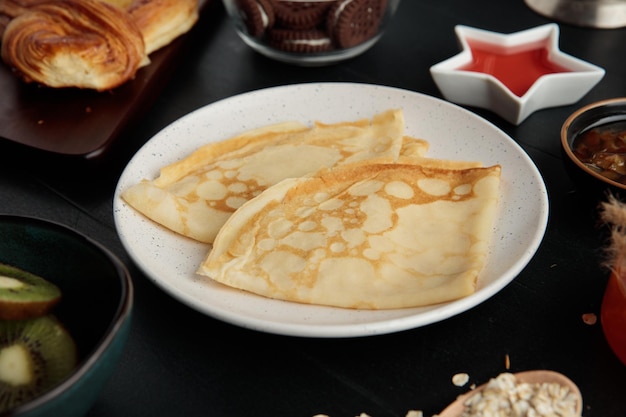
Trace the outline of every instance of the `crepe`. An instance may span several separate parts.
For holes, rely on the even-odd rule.
[[[196,272],[223,284],[267,297],[295,302],[358,309],[387,309],[423,306],[450,301],[470,295],[475,291],[477,278],[484,265],[496,212],[501,166],[463,168],[461,162],[448,169],[446,161],[429,160],[430,166],[415,164],[394,164],[366,162],[341,166],[308,177],[287,179],[271,187],[239,208],[228,220],[218,234],[211,251]]]
[[[147,179],[123,191],[122,197],[128,204],[154,221],[180,234],[202,242],[212,243],[218,231],[234,211],[267,188],[286,178],[301,177],[315,172],[324,167],[331,167],[366,160],[396,161],[402,155],[407,158],[423,156],[428,148],[428,143],[423,140],[404,136],[404,120],[402,111],[394,109],[377,114],[370,119],[330,124],[318,122],[310,127],[297,122],[287,122],[261,127],[223,141],[208,144],[198,149],[182,160],[162,168],[158,177],[152,180]]]

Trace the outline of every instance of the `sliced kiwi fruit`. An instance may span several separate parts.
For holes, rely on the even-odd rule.
[[[47,314],[61,299],[61,291],[56,285],[41,277],[10,265],[0,263],[0,320],[20,320],[37,317]]]
[[[32,319],[20,320],[0,320],[0,413],[20,405],[42,394],[52,388],[63,380],[75,369],[77,362],[77,351],[75,343],[71,336],[54,315],[50,314]]]

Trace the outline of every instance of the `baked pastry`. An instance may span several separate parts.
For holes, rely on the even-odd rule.
[[[332,9],[328,11],[327,24],[327,30],[330,36],[339,48],[350,48],[371,39],[378,33],[380,25],[384,15],[387,0],[345,0],[336,2]]]
[[[7,26],[11,19],[11,18],[5,15],[0,14],[0,40]]]
[[[404,116],[401,110],[388,110],[368,119],[330,124],[318,123],[311,127],[295,122],[283,123],[259,128],[220,142],[211,143],[198,149],[184,159],[162,168],[158,177],[152,180],[144,180],[123,191],[122,198],[136,210],[156,222],[180,234],[202,242],[211,243],[224,223],[235,210],[268,187],[286,178],[303,176],[316,172],[321,168],[371,159],[395,161],[403,149]],[[424,141],[410,140],[411,146],[407,145],[406,153],[419,154],[427,149]]]
[[[100,0],[112,5],[116,6],[124,10],[127,10],[133,2],[135,0]]]
[[[139,67],[147,63],[143,37],[128,13],[119,8],[97,0],[40,0],[29,6],[27,11],[15,16],[7,25],[3,35],[1,54],[3,60],[26,82],[35,82],[52,87],[73,87],[94,89],[100,91],[115,88],[133,77]]]
[[[134,0],[130,5],[127,10],[133,20],[143,35],[146,53],[148,55],[157,50],[167,45],[181,35],[189,31],[194,25],[198,19],[198,0]]]
[[[262,37],[266,29],[272,27],[275,21],[274,4],[272,0],[236,0],[235,2],[237,6],[243,22],[249,34],[254,37]]]
[[[198,273],[226,285],[267,297],[294,302],[358,309],[386,309],[416,307],[451,301],[472,294],[488,253],[488,247],[496,214],[500,180],[500,166],[453,169],[423,166],[419,164],[391,164],[366,161],[325,169],[313,176],[286,179],[270,187],[240,207],[226,222],[218,234],[208,255],[199,268]]]
[[[29,10],[29,8],[41,3],[48,1],[46,0],[3,0],[0,4],[0,15],[4,15],[10,17],[8,18],[13,18]]]
[[[329,1],[275,1],[274,5],[277,27],[288,28],[292,30],[307,30],[314,29],[322,25],[328,10],[335,2]]]
[[[376,37],[385,16],[388,0],[327,0],[305,1],[273,0],[237,0],[233,3],[238,7],[242,20],[249,35],[267,43],[270,47],[287,52],[312,54],[339,49],[352,48]]]
[[[309,53],[329,51],[333,48],[331,40],[324,31],[315,29],[305,30],[293,30],[287,29],[275,28],[268,31],[268,43],[273,47],[287,52],[304,53]]]
[[[29,7],[41,2],[41,0],[2,0],[0,3],[0,41],[6,27],[11,20],[21,14],[27,11]]]
[[[25,82],[35,82],[51,87],[73,87],[94,89],[100,91],[112,89],[133,78],[137,70],[150,63],[148,55],[168,44],[191,28],[198,20],[198,0],[192,0],[23,0],[2,0],[0,4],[0,35],[2,39],[2,58]]]

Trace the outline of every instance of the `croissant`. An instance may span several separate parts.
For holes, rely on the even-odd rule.
[[[0,14],[8,17],[13,18],[27,11],[29,7],[42,3],[43,0],[3,0],[0,4]]]
[[[198,0],[134,0],[128,7],[127,11],[139,28],[143,35],[147,55],[165,46],[182,34],[186,33],[195,24],[198,19]]]
[[[28,7],[35,4],[30,2],[35,0],[4,0],[0,2],[0,39],[1,39],[8,23],[14,18],[28,10]]]
[[[10,21],[11,19],[7,16],[0,14],[0,38],[1,38],[4,32],[6,27]]]
[[[14,5],[29,4],[26,11],[17,9],[17,16],[11,19],[7,25],[2,36],[1,58],[26,82],[35,82],[52,87],[73,87],[94,89],[100,91],[115,88],[133,77],[138,69],[149,62],[147,56],[142,33],[127,12],[115,6],[95,0],[13,0]]]

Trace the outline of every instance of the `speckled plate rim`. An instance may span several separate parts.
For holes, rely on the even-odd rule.
[[[487,300],[513,280],[533,257],[543,238],[547,224],[549,207],[545,184],[536,166],[522,148],[500,129],[473,113],[454,104],[419,93],[386,86],[352,83],[310,83],[282,86],[249,92],[216,102],[192,112],[169,125],[147,142],[130,161],[120,177],[114,197],[114,220],[122,243],[139,268],[162,289],[183,303],[211,317],[246,328],[269,333],[306,337],[352,337],[384,334],[423,326],[455,316]],[[270,299],[223,286],[195,273],[197,267],[208,252],[209,246],[177,235],[157,225],[136,212],[121,199],[120,193],[134,183],[157,176],[160,168],[184,157],[206,142],[222,140],[242,131],[279,121],[296,120],[307,123],[317,120],[331,123],[368,117],[392,107],[404,110],[407,134],[427,140],[430,144],[429,157],[482,161],[485,165],[502,164],[502,181],[498,215],[486,265],[478,279],[477,290],[473,295],[456,301],[427,307],[378,311],[354,310],[299,304]]]

